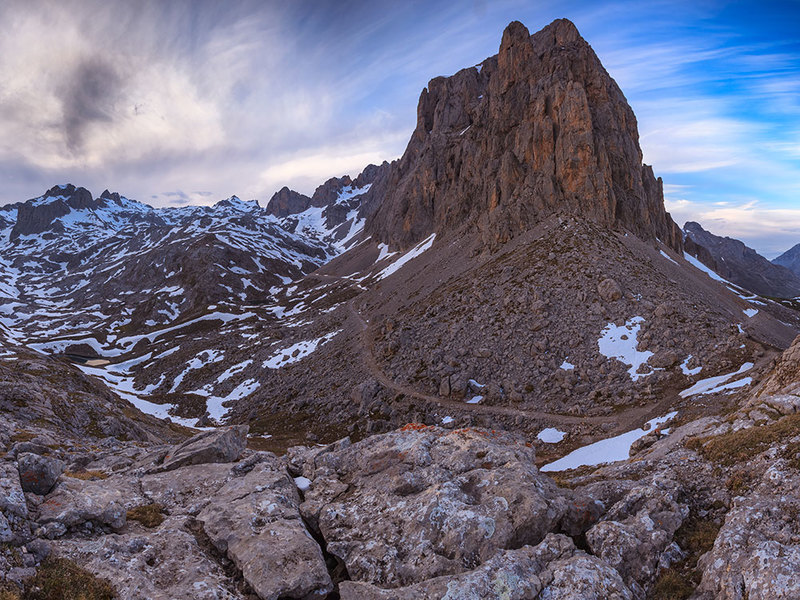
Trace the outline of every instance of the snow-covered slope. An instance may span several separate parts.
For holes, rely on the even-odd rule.
[[[106,191],[97,200],[85,189],[68,185],[55,187],[42,196],[0,211],[0,323],[18,338],[37,345],[62,337],[91,337],[100,345],[95,351],[110,347],[114,338],[135,332],[140,334],[207,311],[210,305],[237,306],[269,302],[269,288],[286,283],[318,267],[341,251],[339,245],[322,239],[323,235],[311,237],[289,231],[255,201],[244,202],[234,196],[209,207],[155,208]]]

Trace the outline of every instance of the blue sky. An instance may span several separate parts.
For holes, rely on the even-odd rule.
[[[70,181],[98,193],[106,187],[157,206],[184,202],[208,203],[233,194],[265,201],[284,184],[307,193],[329,176],[357,173],[365,164],[399,157],[413,129],[419,92],[433,76],[450,74],[496,53],[504,26],[516,18],[534,32],[558,17],[571,18],[619,84],[637,115],[645,159],[664,180],[668,208],[680,225],[693,218],[715,233],[738,237],[770,257],[800,241],[800,6],[800,2],[563,2],[481,1],[369,2],[355,1],[103,2],[66,0],[58,2],[3,2],[0,9],[5,34],[0,40],[0,153],[1,203],[28,199],[56,183]]]

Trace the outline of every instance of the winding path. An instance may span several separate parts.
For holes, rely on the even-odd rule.
[[[622,421],[628,422],[644,419],[645,414],[653,407],[645,408],[637,408],[625,413],[625,419],[621,419],[619,414],[613,417],[603,416],[575,416],[539,411],[533,411],[504,406],[473,404],[441,397],[428,395],[398,383],[393,380],[384,373],[376,361],[368,325],[351,301],[347,305],[351,315],[359,328],[359,334],[365,362],[371,375],[386,388],[409,397],[438,405],[443,408],[450,408],[454,410],[484,414],[515,417],[520,416],[548,421],[548,423],[570,425],[585,423],[606,423],[612,420],[619,420],[622,427]]]
[[[540,420],[552,426],[565,425],[618,423],[613,431],[607,432],[608,435],[625,432],[640,426],[651,417],[666,412],[679,397],[668,397],[657,403],[641,406],[632,407],[622,412],[611,415],[597,416],[576,416],[504,406],[481,404],[472,404],[439,396],[429,395],[397,382],[388,376],[381,368],[376,359],[372,338],[369,334],[369,325],[355,307],[355,298],[346,303],[349,314],[357,329],[363,358],[368,371],[382,386],[406,397],[437,405],[443,409],[456,411],[514,418],[519,416]],[[340,282],[352,285],[354,281],[348,278],[326,274],[313,273],[308,275],[319,280]]]

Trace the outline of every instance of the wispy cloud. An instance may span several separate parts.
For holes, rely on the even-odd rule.
[[[125,2],[121,0],[11,0],[0,4],[4,33],[0,40],[0,173],[4,182],[0,203],[32,197],[56,182],[69,181],[99,189],[112,187],[127,195],[168,205],[177,199],[163,191],[206,190],[209,195],[184,192],[193,202],[209,203],[233,194],[264,200],[284,184],[309,194],[321,180],[401,155],[415,122],[415,104],[421,89],[433,76],[450,74],[496,53],[504,25],[517,18],[534,31],[558,16],[573,19],[625,93],[637,116],[644,158],[664,180],[672,210],[713,220],[717,229],[773,243],[771,219],[782,219],[780,240],[794,235],[792,205],[800,196],[800,48],[794,27],[800,8],[718,2],[548,0],[534,3],[523,0],[466,3],[345,0],[337,3],[265,0],[186,0]]]

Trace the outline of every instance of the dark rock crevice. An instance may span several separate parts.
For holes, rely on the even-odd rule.
[[[193,517],[186,519],[185,528],[194,538],[201,550],[214,562],[222,569],[235,591],[242,595],[245,600],[259,600],[259,596],[254,591],[246,582],[241,571],[236,566],[234,562],[227,557],[226,553],[218,549],[206,533],[202,522]]]

